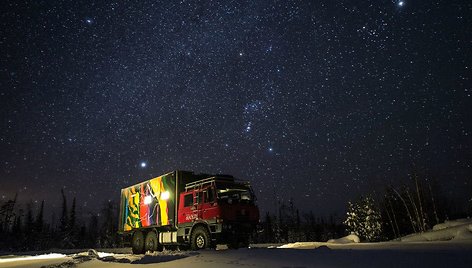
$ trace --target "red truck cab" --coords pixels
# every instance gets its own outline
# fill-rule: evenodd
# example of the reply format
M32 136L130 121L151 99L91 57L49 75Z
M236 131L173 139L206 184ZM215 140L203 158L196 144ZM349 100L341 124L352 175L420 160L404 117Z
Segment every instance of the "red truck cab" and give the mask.
M185 186L185 190L180 194L178 214L178 223L179 229L184 229L184 240L188 242L193 249L199 249L207 247L214 247L217 243L228 244L229 248L248 247L250 236L255 229L259 219L259 211L255 201L255 196L251 188L247 182L237 181L233 177L223 176L216 176L190 183ZM202 232L195 234L195 230L201 225Z

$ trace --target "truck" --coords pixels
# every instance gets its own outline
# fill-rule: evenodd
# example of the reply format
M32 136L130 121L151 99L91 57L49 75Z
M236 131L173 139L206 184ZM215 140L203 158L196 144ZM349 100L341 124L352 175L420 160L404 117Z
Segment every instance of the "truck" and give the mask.
M198 250L208 248L216 248L216 244L227 244L229 248L247 247L259 221L259 210L256 203L256 198L249 182L239 180L229 175L196 174L193 172L177 170L122 189L121 193L118 231L123 237L126 244L131 245L134 254L142 254L148 251L162 251L164 247L172 249L177 247Z

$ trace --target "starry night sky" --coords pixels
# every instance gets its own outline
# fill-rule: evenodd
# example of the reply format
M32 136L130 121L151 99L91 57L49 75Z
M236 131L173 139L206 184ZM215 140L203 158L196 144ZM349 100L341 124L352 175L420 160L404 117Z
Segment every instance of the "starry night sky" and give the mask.
M82 209L91 211L107 200L117 200L121 188L176 169L229 174L252 182L262 211L270 210L277 200L293 198L297 207L317 213L343 212L347 201L365 193L381 193L386 185L406 183L412 171L416 170L428 178L437 178L446 194L464 200L472 192L471 179L472 142L471 63L472 1L396 1L388 0L354 1L174 1L22 1L2 0L0 27L0 196L4 201L18 193L20 200L45 200L47 205L60 200L60 189L64 187L68 196L76 196Z

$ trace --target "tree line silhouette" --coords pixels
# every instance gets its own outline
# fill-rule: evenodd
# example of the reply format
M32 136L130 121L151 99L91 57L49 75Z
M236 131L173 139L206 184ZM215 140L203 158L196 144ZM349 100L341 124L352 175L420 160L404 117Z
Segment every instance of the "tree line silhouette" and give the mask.
M284 243L302 241L323 241L344 236L350 233L356 233L364 241L382 241L396 239L407 234L426 231L445 220L472 216L472 192L467 204L455 205L440 189L437 182L426 177L421 178L413 172L409 182L397 187L387 186L383 195L372 198L373 194L369 193L346 205L347 214L339 216L334 213L328 217L317 216L313 211L301 212L295 205L292 199L285 201L278 201L275 212L267 212L261 218L260 230L253 237L252 243ZM117 233L118 211L117 202L111 201L105 202L98 213L89 213L87 217L77 217L76 198L72 198L71 206L63 190L61 190L62 205L59 219L54 213L50 221L45 221L44 214L46 204L43 200L34 211L33 203L19 204L17 195L9 200L0 202L0 251L11 251L41 250L55 248L110 248L123 246L123 241Z
M100 248L121 247L121 240L117 233L117 225L118 211L115 203L111 201L104 203L99 213L89 213L87 219L77 219L76 197L72 199L72 203L69 207L67 198L63 190L61 190L62 202L61 211L59 219L53 214L50 222L44 220L44 213L45 203L43 200L35 213L33 210L33 203L30 202L25 205L19 204L17 195L12 199L0 204L0 245L0 250L7 251L24 251L41 250L55 248L69 249L76 248Z

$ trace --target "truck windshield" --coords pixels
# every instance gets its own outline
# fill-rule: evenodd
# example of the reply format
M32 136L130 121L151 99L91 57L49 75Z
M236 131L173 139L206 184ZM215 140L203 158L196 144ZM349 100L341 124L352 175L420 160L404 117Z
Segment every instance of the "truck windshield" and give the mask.
M217 182L216 185L217 193L217 197L219 201L225 202L230 204L235 203L253 203L254 201L253 194L251 188L245 185L241 184L229 183L225 183Z

